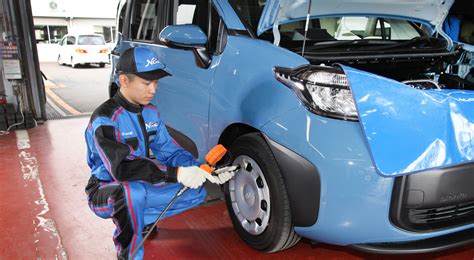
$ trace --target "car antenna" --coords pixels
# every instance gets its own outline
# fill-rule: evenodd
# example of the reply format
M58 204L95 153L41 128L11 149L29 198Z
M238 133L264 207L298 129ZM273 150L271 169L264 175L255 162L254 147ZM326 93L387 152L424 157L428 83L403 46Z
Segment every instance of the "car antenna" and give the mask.
M308 28L309 28L310 14L311 10L312 0L309 0L309 2L307 14L305 28L304 37L303 41L302 54L300 55L304 56L305 47L306 43Z

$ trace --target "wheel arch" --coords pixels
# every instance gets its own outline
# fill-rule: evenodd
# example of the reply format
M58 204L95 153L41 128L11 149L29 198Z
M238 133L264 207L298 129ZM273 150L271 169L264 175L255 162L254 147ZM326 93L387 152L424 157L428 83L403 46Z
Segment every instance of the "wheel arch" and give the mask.
M279 168L283 176L284 182L289 198L293 224L296 226L310 226L316 223L319 213L321 185L319 171L311 162L287 148L272 140L264 133L258 129L243 123L235 123L226 127L219 138L219 143L229 148L236 139L244 135L251 133L259 133L270 148L277 162Z
M229 148L236 139L243 135L251 133L259 132L261 131L249 125L242 123L235 123L226 127L220 136L219 139L218 143L223 145L224 147Z

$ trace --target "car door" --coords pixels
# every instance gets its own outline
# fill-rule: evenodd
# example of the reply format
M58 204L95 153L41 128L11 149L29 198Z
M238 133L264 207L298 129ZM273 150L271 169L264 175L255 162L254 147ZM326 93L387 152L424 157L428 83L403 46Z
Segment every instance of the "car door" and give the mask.
M60 64L64 63L64 51L66 42L66 38L68 36L64 36L60 42L59 41L58 56L58 63Z
M67 36L66 39L66 46L63 47L64 51L63 58L62 58L65 63L70 64L73 57L73 54L75 50L74 48L76 39L76 37L72 36Z
M193 51L175 48L169 48L159 45L157 51L161 59L166 65L172 76L164 78L160 80L156 96L153 102L156 104L161 112L162 117L168 126L180 132L193 140L197 148L201 160L210 148L208 147L209 129L209 113L210 91L213 81L214 75L219 63L220 56L216 49L216 41L219 22L219 17L216 12L209 12L209 4L208 0L175 0L169 2L168 9L167 25L190 24L198 25L208 36L208 43L207 50L212 60L211 65L207 68L202 68L197 65Z

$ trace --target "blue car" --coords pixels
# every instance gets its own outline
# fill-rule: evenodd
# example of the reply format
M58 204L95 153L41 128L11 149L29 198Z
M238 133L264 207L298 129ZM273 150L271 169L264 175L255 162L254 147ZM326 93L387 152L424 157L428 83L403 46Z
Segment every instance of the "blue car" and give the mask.
M229 214L236 232L251 247L266 252L275 252L292 247L303 237L313 241L352 247L374 253L420 253L437 251L474 242L474 85L471 54L449 38L441 27L454 1L425 0L421 1L269 0L121 0L118 11L118 41L113 53L113 65L124 50L139 46L153 49L173 76L161 79L153 103L157 105L170 133L179 144L202 161L208 150L218 143L230 148L232 164L241 166L240 171L223 188ZM118 89L116 72L111 75L110 95ZM467 73L458 74L459 64L468 64Z

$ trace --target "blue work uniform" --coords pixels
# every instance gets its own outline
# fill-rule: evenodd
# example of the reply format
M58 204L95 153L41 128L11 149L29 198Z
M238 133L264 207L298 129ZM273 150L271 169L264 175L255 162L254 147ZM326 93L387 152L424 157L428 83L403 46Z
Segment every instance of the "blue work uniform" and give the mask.
M102 218L112 218L116 226L114 241L119 259L129 259L132 253L141 241L143 227L154 222L182 185L176 182L176 168L180 166L195 166L199 165L192 155L179 146L171 137L159 115L157 108L152 105L138 106L127 101L118 90L116 95L97 108L92 115L84 136L87 143L87 162L92 171L92 175L86 188L89 206L95 214ZM201 204L204 200L206 195L205 188L191 189L182 195L165 214L165 218ZM135 256L135 259L143 259L144 251L142 247ZM150 159L149 149L155 154L156 160ZM168 167L161 171L159 165Z

